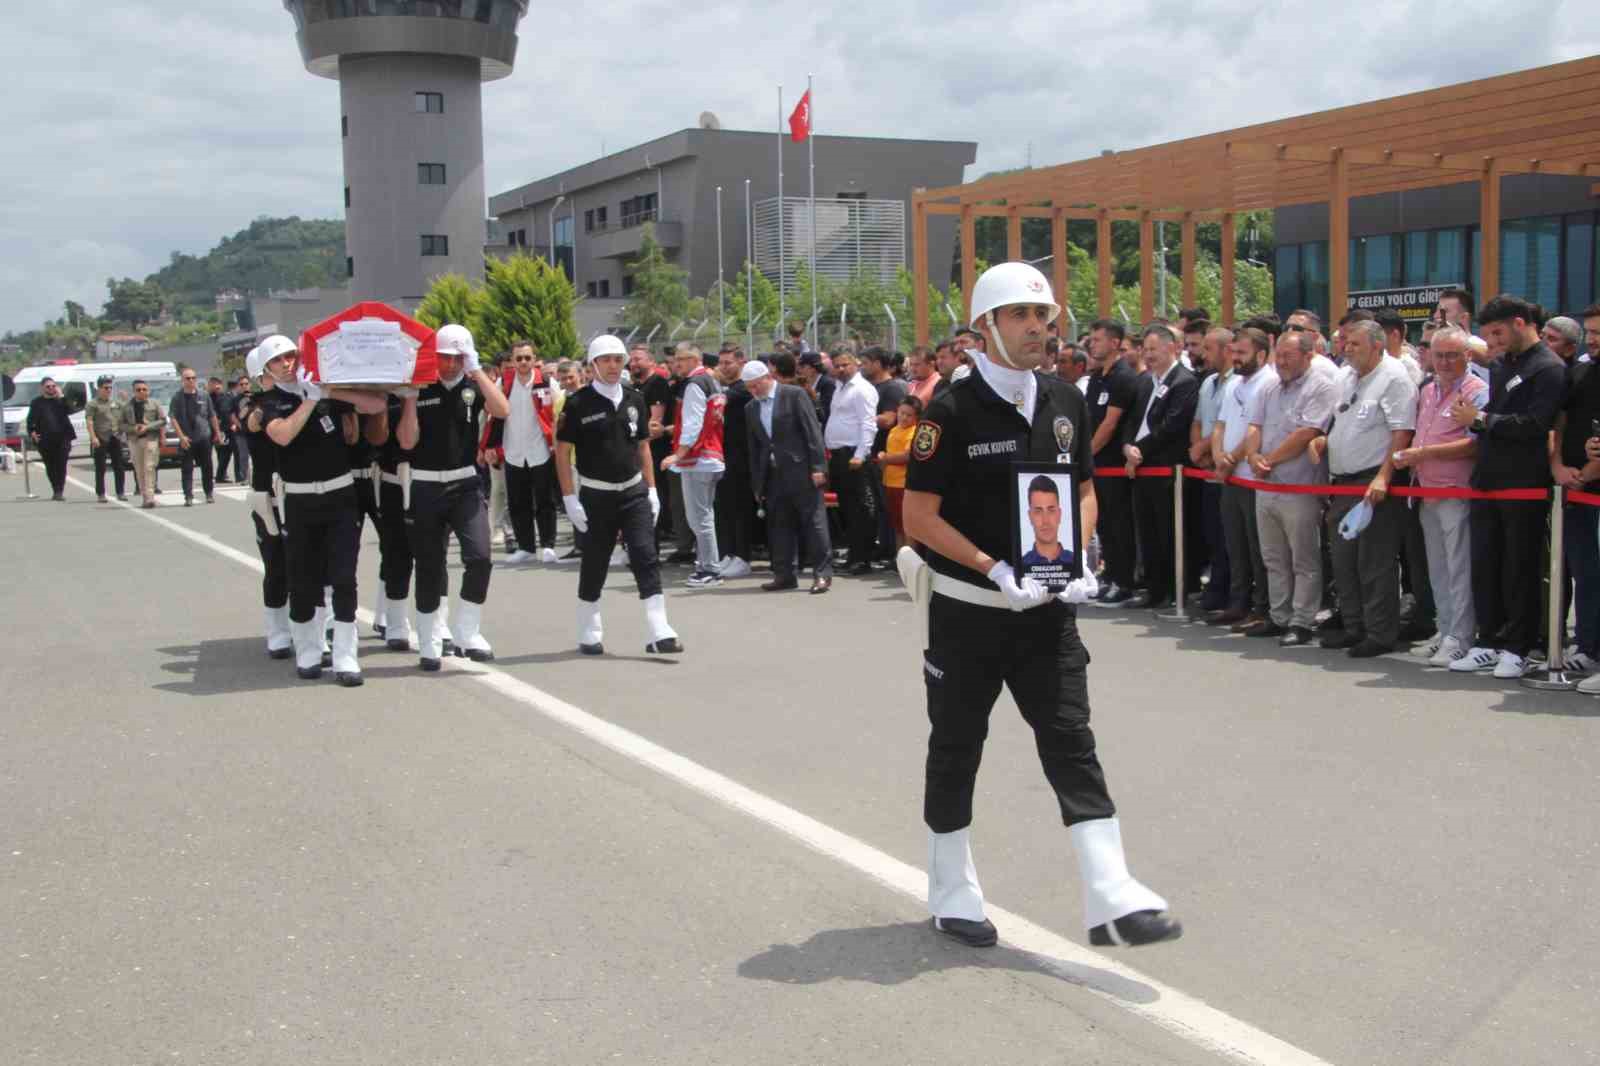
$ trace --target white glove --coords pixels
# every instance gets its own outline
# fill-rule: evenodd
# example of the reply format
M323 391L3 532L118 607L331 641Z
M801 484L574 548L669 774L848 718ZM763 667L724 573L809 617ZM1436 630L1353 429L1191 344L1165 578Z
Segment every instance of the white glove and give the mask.
M987 576L997 585L1004 596L1010 609L1018 612L1043 605L1052 597L1041 584L1032 578L1025 578L1019 583L1010 564L1000 560L989 570Z
M1092 573L1085 572L1084 576L1069 583L1064 591L1057 594L1057 598L1063 603L1071 605L1076 605L1090 602L1099 591L1098 581Z
M416 398L419 393L419 389L412 387L406 387L393 390L393 395L403 400Z
M652 515L652 522L658 521L661 510L661 506L658 493L656 487L650 486L648 489L648 497Z
M588 521L585 509L577 495L563 495L563 506L568 517L577 531L582 532L587 532L588 526Z
M320 386L313 381L308 371L302 368L298 371L297 380L300 386L300 394L305 398L314 402L320 401L323 395Z

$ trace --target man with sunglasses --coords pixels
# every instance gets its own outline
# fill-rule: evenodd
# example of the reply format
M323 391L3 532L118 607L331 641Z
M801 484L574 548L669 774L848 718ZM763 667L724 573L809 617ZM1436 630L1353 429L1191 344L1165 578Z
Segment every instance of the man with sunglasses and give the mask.
M68 457L75 432L59 385L52 377L45 377L41 384L41 393L30 402L26 419L26 430L44 462L54 501L63 501Z
M191 367L181 372L181 390L173 399L168 412L169 421L178 436L181 455L181 478L186 507L193 505L193 477L195 466L199 465L202 477L202 487L207 504L215 503L212 441L220 438L221 434L211 396L198 388L198 376Z
M505 561L510 565L558 561L554 549L556 530L554 455L555 395L539 363L534 343L520 339L512 344L510 364L501 375L500 388L507 398L509 412L505 418L491 418L485 427L482 446L491 466L504 469L506 504L517 548ZM534 554L540 544L543 552Z
M96 394L85 407L85 421L89 436L95 472L97 502L106 502L105 477L107 462L113 467L116 499L126 500L125 483L126 463L123 450L125 442L121 435L123 403L112 395L113 378L109 375L102 375L97 381Z
M166 420L158 403L151 398L149 384L141 379L132 382L132 399L122 412L122 430L131 447L136 485L141 495L143 509L153 509L156 505L154 499L156 470L159 460L162 427Z

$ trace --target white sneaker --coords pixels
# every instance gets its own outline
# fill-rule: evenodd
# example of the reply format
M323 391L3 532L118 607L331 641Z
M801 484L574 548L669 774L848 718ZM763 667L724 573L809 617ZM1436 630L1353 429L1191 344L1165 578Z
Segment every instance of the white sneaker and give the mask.
M723 578L738 578L748 576L753 572L749 563L740 557L734 556L728 556L722 560L720 573Z
M1492 673L1495 678L1507 680L1520 678L1527 673L1529 666L1528 660L1523 656L1507 651L1502 651Z
M1499 660L1499 654L1493 649L1474 645L1467 653L1450 664L1449 669L1453 671L1466 673L1477 672L1495 667Z
M1445 638L1438 634L1433 637L1428 643L1412 648L1411 655L1432 661L1438 654ZM1447 638L1453 641L1454 638Z
M1574 650L1565 655L1563 661L1566 667L1583 671L1590 674L1600 673L1600 661L1581 652Z
M558 557L554 549L546 547L540 554L540 561L546 564L554 564L558 562Z
M609 567L622 567L627 565L627 556L621 547L615 549L611 555L609 563Z
M1447 668L1466 654L1466 650L1462 648L1459 641L1453 637L1445 637L1439 642L1438 646L1428 660L1429 665L1442 668Z
M1576 690L1581 693L1595 695L1600 695L1600 673L1595 673L1579 682Z
M505 565L519 566L532 563L536 561L537 557L531 551L519 550L507 556L504 560Z

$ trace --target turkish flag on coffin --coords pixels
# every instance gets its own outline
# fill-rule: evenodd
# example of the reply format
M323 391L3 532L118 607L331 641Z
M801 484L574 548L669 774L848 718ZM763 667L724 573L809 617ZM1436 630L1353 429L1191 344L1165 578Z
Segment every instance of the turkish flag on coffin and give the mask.
M789 117L789 124L791 132L791 139L796 142L805 141L811 133L811 111L810 90L808 89L802 96L794 110Z
M300 364L318 383L340 385L408 386L429 384L437 380L437 352L435 346L435 330L381 302L369 301L357 304L304 330L299 339Z

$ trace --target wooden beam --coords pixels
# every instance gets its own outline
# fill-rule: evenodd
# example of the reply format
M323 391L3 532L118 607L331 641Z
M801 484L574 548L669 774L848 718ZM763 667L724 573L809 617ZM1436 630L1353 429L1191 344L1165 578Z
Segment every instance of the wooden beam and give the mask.
M960 214L962 209L960 204L931 201L920 201L920 205L925 212L929 214L956 216Z
M1009 261L1018 261L1023 258L1022 254L1021 215L1017 207L1011 207L1007 213L1007 257Z
M1153 223L1148 212L1142 212L1139 221L1140 287L1140 324L1147 323L1154 317L1155 296L1154 285L1154 262L1155 252L1153 236Z
M1333 159L1329 175L1329 324L1337 324L1347 309L1349 285L1349 161L1341 150Z
M1112 275L1113 259L1111 229L1111 220L1107 211L1100 211L1097 217L1097 258L1098 280L1097 293L1099 318L1109 318L1113 296Z
M975 227L973 211L971 205L962 205L960 220L961 263L961 281L964 321L970 320L971 297L976 275L975 234Z
M1231 328L1236 320L1235 264L1234 250L1236 245L1235 218L1232 212L1223 214L1221 226L1220 253L1220 318L1223 325Z
M1051 222L1052 288L1057 303L1064 308L1069 307L1069 264L1066 217L1062 209L1056 209L1052 215Z
M1321 163L1331 163L1336 153L1342 155L1348 165L1381 166L1482 172L1488 158L1485 154L1402 151L1384 148L1341 147L1251 142L1228 142L1229 158L1258 161ZM1589 176L1600 176L1600 162L1531 158L1517 158L1513 148L1510 155L1495 158L1503 173L1532 173Z
M926 345L929 339L929 303L928 299L929 277L928 261L929 253L927 230L927 203L914 199L912 237L914 329L915 344Z
M1181 306L1186 308L1194 306L1196 295L1196 277L1195 273L1196 255L1196 225L1192 217L1187 216L1182 219L1181 226L1182 283Z
M1475 305L1480 306L1499 292L1500 284L1501 212L1501 178L1503 173L1499 161L1493 159L1484 167L1480 181L1480 211L1479 224L1481 236L1478 283L1474 296Z

